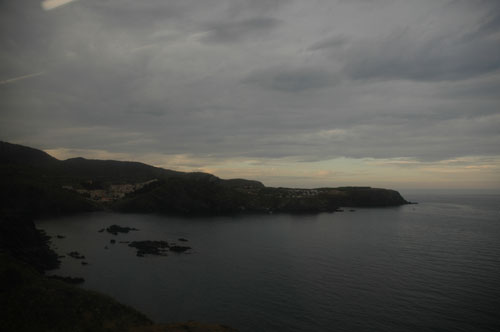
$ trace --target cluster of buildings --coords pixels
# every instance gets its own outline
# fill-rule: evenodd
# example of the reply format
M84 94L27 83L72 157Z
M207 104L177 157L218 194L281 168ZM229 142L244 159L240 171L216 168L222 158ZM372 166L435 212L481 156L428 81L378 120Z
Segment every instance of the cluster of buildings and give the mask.
M76 189L71 186L64 186L62 187L69 190L73 190L86 197L92 200L100 202L109 202L117 200L122 198L129 193L136 191L151 183L158 181L157 179L153 179L148 181L139 183L129 184L113 184L109 185L106 189Z

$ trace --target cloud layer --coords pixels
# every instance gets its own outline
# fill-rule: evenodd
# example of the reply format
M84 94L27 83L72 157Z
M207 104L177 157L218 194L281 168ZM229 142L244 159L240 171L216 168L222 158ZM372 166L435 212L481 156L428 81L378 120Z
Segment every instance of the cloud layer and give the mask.
M343 159L415 160L420 163L437 163L458 158L470 158L467 167L484 165L476 160L500 157L500 3L496 1L429 0L415 1L376 0L370 1L218 0L76 1L45 11L39 1L12 1L0 1L0 139L58 151L105 151L137 158L148 156L190 156L196 165L221 165L239 160L254 160L271 165L277 160L289 164L299 161L303 166Z

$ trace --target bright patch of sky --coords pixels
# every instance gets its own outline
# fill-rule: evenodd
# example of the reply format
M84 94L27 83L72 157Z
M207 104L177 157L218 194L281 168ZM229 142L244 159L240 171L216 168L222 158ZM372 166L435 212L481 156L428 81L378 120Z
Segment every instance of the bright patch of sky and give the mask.
M43 1L42 1L41 5L44 10L51 10L77 0L45 0Z

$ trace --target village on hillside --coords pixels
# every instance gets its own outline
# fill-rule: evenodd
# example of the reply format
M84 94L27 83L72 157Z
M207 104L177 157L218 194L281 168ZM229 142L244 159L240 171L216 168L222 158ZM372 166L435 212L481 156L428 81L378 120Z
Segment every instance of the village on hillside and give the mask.
M89 189L75 188L72 186L63 186L64 189L75 191L85 197L97 202L110 202L115 201L122 198L126 195L130 193L141 189L147 185L158 181L158 179L153 179L148 181L139 183L127 184L111 184L107 188ZM91 180L87 183L92 184Z

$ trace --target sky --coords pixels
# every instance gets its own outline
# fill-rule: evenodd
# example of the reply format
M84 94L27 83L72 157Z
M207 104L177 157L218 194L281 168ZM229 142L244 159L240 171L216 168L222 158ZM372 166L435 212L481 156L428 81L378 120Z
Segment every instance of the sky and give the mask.
M400 188L500 188L500 0L183 0L0 0L0 140L39 148L60 159L75 157L140 161L168 169L209 172L223 178L251 178L270 186L311 187L354 185Z

